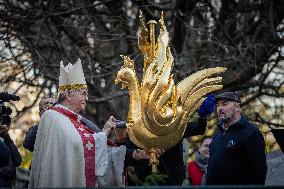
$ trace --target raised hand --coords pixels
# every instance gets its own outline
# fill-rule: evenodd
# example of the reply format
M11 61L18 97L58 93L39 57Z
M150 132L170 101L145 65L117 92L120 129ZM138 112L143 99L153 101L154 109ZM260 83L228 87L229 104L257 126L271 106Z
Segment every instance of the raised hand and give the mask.
M104 132L108 135L114 130L116 126L115 121L116 123L116 120L112 115L107 122L105 124L103 129L101 130Z

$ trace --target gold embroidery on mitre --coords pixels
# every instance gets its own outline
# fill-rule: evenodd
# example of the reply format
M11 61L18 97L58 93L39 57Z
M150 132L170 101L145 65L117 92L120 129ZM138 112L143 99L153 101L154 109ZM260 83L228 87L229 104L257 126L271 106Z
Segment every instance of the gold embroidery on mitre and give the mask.
M59 92L67 91L70 90L74 90L87 89L87 85L85 84L73 84L69 85L65 85L59 86Z

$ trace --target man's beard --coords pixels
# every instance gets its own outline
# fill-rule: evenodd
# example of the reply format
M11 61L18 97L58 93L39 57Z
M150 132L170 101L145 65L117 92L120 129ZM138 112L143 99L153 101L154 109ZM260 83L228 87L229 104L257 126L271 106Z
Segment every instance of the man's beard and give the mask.
M224 117L219 117L217 118L218 122L221 121L225 123L228 123L230 120L230 118L226 116L222 116Z
M226 125L225 124L230 122L230 118L224 113L222 113L218 115L217 120L217 125L222 126Z

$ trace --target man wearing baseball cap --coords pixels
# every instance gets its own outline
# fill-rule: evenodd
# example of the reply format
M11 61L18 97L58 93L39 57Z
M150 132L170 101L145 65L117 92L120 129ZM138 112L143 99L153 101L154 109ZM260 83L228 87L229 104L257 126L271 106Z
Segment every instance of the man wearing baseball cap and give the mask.
M218 127L219 129L213 138L210 147L210 157L208 165L206 180L206 185L264 185L267 170L264 139L258 128L247 120L241 113L241 106L240 108L241 100L237 92L225 92L216 96L217 103L216 105L216 109L218 120Z

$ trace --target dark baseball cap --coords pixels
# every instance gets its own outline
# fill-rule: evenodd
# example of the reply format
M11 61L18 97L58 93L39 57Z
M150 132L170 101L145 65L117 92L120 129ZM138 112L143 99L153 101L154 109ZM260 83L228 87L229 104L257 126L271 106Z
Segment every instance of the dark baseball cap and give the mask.
M126 122L125 121L121 121L120 120L116 121L115 125L116 123L116 128L128 128L126 126Z
M222 93L216 96L216 99L217 101L222 99L230 101L234 101L240 103L241 103L241 100L239 94L236 92L225 92L223 93Z

